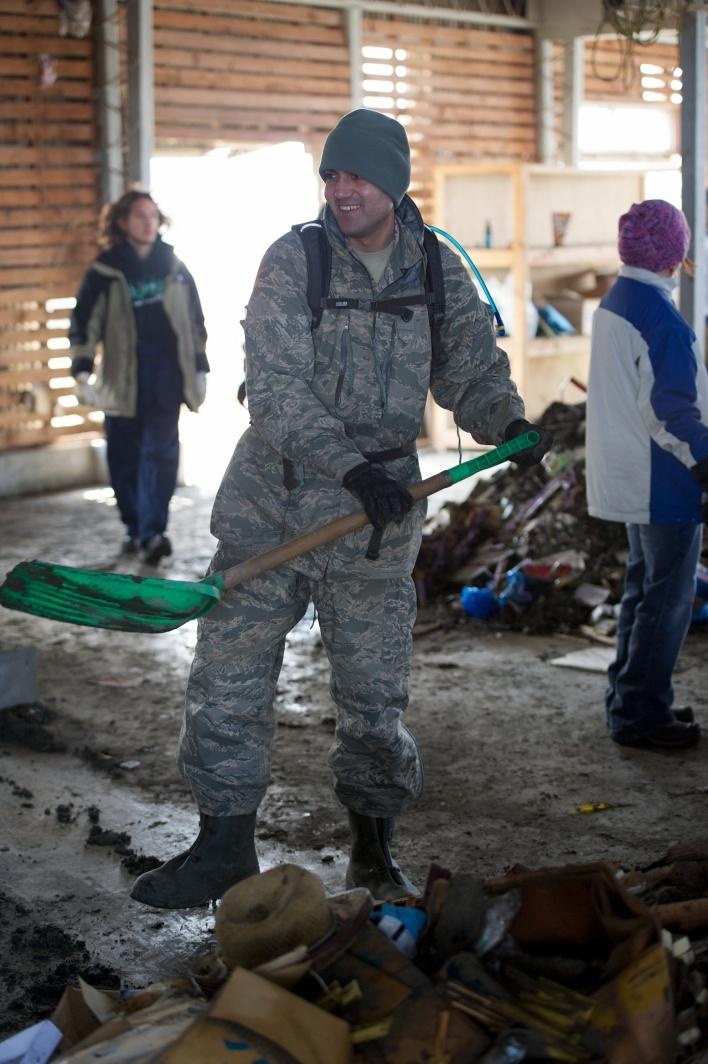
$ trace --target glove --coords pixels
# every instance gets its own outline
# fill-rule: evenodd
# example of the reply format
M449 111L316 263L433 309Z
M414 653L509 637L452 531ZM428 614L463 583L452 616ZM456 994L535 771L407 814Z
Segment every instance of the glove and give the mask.
M195 393L197 402L197 406L201 406L205 400L207 388L207 376L206 372L200 371L195 374Z
M693 466L690 470L691 473L701 486L702 490L708 493L708 458L704 458Z
M370 521L376 530L382 531L390 522L401 523L414 504L414 500L410 493L393 478L387 475L382 466L365 462L348 471L343 478L343 484L362 504Z
M511 456L510 461L514 462L521 469L526 469L538 464L550 449L553 443L553 438L550 432L538 425L531 423L524 419L518 419L507 426L504 435L504 441L506 442L531 430L538 432L540 436L539 442L532 447Z
M89 381L90 374L87 372L80 372L75 376L76 384L76 393L80 403L83 406L95 408L99 408L98 396L94 384Z
M701 486L703 493L708 494L708 457L700 461L689 470ZM708 499L703 504L703 522L708 525Z

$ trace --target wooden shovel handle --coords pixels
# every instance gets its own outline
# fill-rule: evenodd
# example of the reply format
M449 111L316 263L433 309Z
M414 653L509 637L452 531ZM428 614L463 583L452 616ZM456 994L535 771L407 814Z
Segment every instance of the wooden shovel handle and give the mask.
M369 518L362 509L334 520L244 562L229 568L222 573L224 591L232 588L261 573L279 567L292 559L306 554L320 546L340 538L369 524ZM406 487L416 501L429 496L453 484L448 470Z

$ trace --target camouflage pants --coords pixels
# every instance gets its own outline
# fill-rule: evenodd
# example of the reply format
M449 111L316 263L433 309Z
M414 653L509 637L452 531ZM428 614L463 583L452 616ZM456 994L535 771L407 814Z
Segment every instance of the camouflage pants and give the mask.
M422 789L422 769L415 741L400 719L406 707L415 605L414 585L410 577L361 581L326 577L315 581L287 567L265 574L230 592L199 623L198 639L188 685L184 721L179 741L178 764L202 812L215 816L239 815L256 810L270 781L270 749L275 727L273 702L287 634L303 616L311 599L317 608L322 639L331 665L331 692L337 711L335 739L328 758L337 796L345 806L365 815L388 817L397 815Z

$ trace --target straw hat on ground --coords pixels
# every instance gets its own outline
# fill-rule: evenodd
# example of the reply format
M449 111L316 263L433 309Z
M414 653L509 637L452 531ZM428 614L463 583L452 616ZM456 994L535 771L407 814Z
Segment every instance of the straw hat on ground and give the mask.
M220 955L229 969L239 966L254 969L302 945L311 949L319 947L331 937L339 938L343 923L355 916L367 917L371 906L371 898L367 890L350 891L343 895L327 896L323 883L316 875L297 865L283 864L260 874L252 876L231 887L224 895L216 912L215 929Z

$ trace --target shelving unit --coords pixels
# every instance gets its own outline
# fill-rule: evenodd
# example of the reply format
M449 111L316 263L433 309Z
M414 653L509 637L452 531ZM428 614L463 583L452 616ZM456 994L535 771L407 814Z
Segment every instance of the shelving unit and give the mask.
M644 198L644 175L638 171L591 171L517 163L483 163L438 167L435 174L433 223L453 235L467 250L488 284L494 280L505 284L508 297L501 312L510 335L499 342L510 356L513 376L526 403L528 417L537 417L551 401L561 398L569 378L587 380L590 344L588 333L547 337L529 337L526 321L529 299L539 302L568 286L569 280L584 274L614 277L619 264L616 243L618 218L634 203ZM436 447L456 447L457 433L450 414L430 404L427 435ZM553 212L568 212L569 218L564 242L554 245ZM493 247L483 246L486 225L491 226ZM462 446L473 445L472 439L463 435Z

